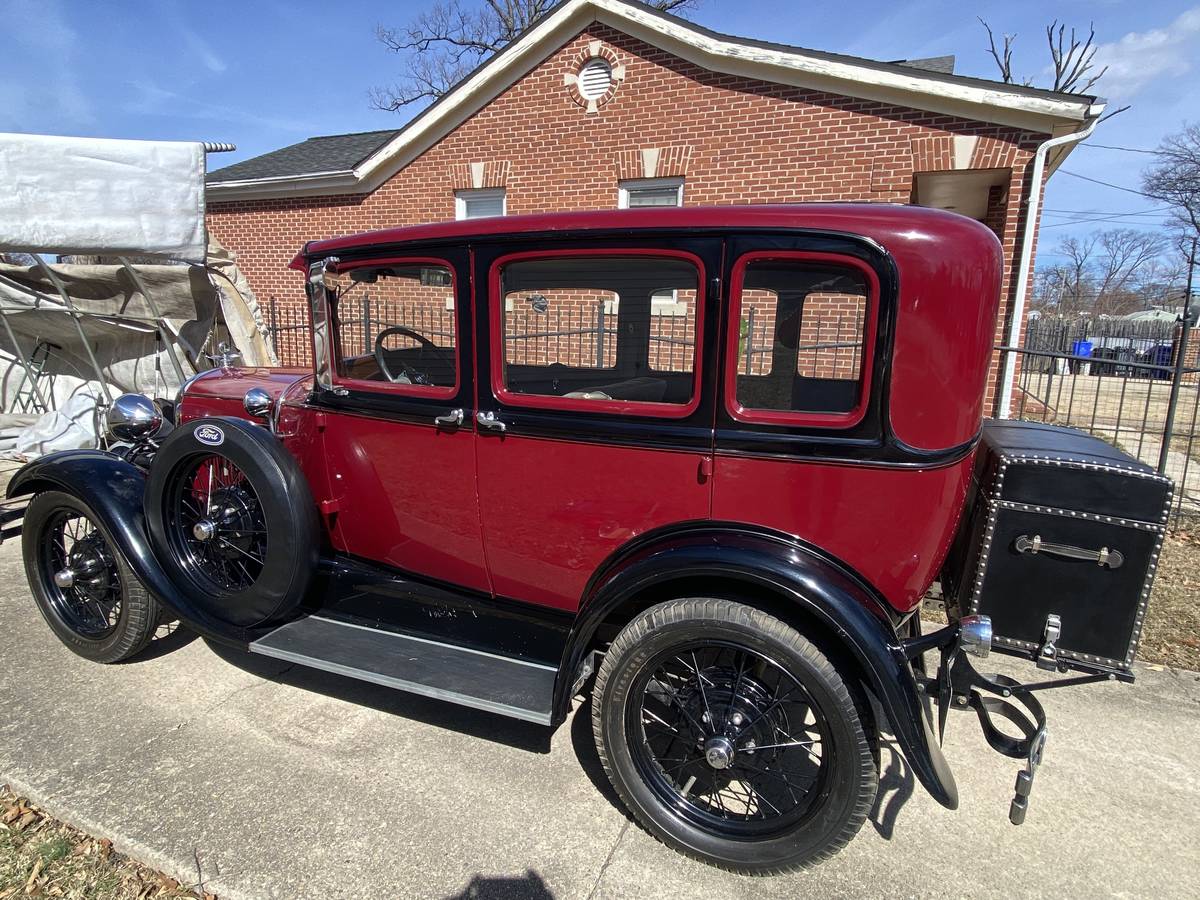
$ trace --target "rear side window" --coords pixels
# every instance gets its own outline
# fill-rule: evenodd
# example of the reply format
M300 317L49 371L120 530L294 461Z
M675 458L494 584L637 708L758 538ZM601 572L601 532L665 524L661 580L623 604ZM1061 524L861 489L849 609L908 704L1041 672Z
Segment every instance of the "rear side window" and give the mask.
M748 254L735 266L730 321L738 323L736 331L731 328L727 371L737 375L726 387L727 406L733 417L747 421L786 424L852 424L861 419L865 404L874 331L876 284L873 272L849 260L843 261L818 254Z
M493 345L494 381L499 399L515 405L582 409L593 412L675 416L687 415L697 403L698 289L701 279L699 261L689 255L625 254L615 251L611 254L564 253L541 257L500 260L494 276L493 332L501 346Z

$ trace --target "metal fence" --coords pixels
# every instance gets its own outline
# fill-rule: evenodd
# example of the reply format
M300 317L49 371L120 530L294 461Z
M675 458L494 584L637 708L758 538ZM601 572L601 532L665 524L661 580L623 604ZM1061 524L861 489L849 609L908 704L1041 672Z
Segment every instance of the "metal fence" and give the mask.
M1041 319L1029 321L1022 348L1002 348L1018 355L1019 373L1012 403L1013 418L1077 427L1099 437L1171 477L1176 483L1173 525L1191 524L1200 518L1200 436L1197 429L1200 407L1199 370L1190 351L1179 357L1180 327L1173 322L1081 319L1067 321Z
M1000 349L1017 355L1020 367L1011 410L1014 418L1074 427L1090 432L1175 479L1176 486L1173 525L1200 523L1200 372L1192 350L1178 359L1179 325L1157 321L1035 319L1028 323L1022 347ZM613 366L616 350L616 317L602 301L539 313L523 307L508 313L507 356L510 362L537 365L556 361L599 368ZM373 336L386 327L404 324L447 343L454 341L453 312L424 304L374 303L365 295L340 301L343 347L346 354L371 353ZM856 324L834 317L812 326L816 341L806 341L801 356L802 375L856 365L861 346ZM695 322L691 315L654 315L651 326L651 366L657 370L690 371L693 357ZM306 311L300 306L268 301L268 326L273 344L284 365L311 365L311 347ZM771 364L774 322L749 320L742 324L739 346L740 372L765 375Z

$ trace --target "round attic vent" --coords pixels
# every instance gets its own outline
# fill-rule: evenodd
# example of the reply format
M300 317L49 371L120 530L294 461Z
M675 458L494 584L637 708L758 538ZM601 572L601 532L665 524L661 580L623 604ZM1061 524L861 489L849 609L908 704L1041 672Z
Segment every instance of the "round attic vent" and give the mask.
M578 73L578 88L581 96L586 100L597 100L605 95L611 89L613 82L612 67L606 59L599 57L593 57L585 62Z

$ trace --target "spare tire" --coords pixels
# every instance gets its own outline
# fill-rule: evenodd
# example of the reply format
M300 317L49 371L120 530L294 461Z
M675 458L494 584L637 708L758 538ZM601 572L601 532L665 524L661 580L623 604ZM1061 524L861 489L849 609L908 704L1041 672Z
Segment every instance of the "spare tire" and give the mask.
M319 526L313 496L298 463L266 428L240 419L219 417L194 420L178 426L165 438L150 467L144 501L149 534L161 565L186 602L215 619L235 626L250 627L281 619L292 613L305 597L318 561Z

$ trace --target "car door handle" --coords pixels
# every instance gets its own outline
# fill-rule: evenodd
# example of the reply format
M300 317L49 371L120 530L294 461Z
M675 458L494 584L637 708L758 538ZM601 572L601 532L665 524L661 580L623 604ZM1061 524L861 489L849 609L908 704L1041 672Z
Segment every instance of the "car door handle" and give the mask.
M476 413L476 420L481 429L489 430L501 433L506 431L506 423L497 419L494 412L490 411L485 412L481 411Z
M462 408L452 410L449 414L436 416L434 419L436 425L443 427L458 427L462 425L464 420L464 412Z

